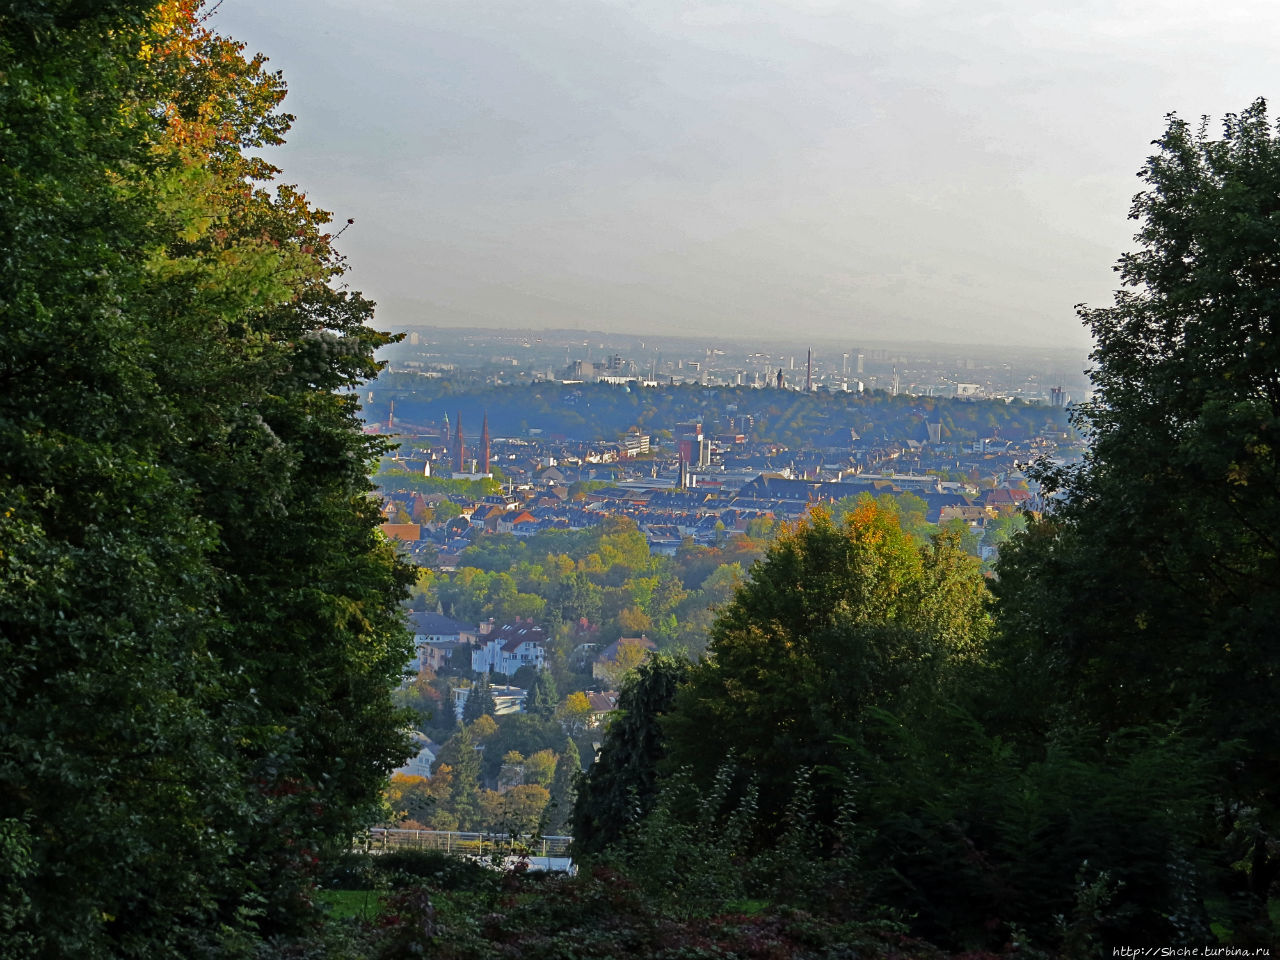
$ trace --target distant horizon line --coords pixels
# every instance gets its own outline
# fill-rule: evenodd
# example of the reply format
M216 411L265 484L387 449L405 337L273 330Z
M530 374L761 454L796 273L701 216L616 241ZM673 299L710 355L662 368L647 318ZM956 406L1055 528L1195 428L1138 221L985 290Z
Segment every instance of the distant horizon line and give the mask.
M398 325L392 333L434 331L456 333L492 334L538 340L553 336L592 339L622 338L645 341L673 341L698 344L704 347L717 341L731 340L735 345L752 344L772 346L798 344L790 349L826 346L834 348L843 353L850 347L878 349L922 348L972 351L985 350L1015 353L1043 351L1076 354L1087 359L1094 345L1071 346L1063 344L1047 344L1035 345L1022 343L934 340L836 339L829 335L794 339L752 335L713 335L696 336L659 332L645 333L592 330L572 327L554 328L453 325L434 323Z

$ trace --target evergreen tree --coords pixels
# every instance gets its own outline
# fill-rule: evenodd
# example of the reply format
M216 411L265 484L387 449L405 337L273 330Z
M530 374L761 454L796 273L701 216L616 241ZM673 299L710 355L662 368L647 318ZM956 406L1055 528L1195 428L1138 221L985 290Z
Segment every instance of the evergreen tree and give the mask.
M577 746L571 737L567 737L564 745L557 757L556 769L550 790L550 802L545 832L552 835L560 835L569 828L572 820L576 794L576 784L582 773L580 755Z
M484 716L493 716L497 713L487 673L482 675L472 688L464 704L462 718L464 724L470 723Z
M666 755L666 740L660 723L675 701L677 688L689 675L692 665L685 659L659 653L645 661L628 677L619 696L618 711L608 728L599 755L585 776L578 779L572 818L575 856L586 857L598 854L621 837L625 829L646 815L658 791L658 764Z
M554 715L559 699L555 680L550 671L544 669L537 672L526 696L527 711L543 719L551 719Z
M452 761L453 776L449 801L451 810L457 818L460 830L476 829L481 817L481 806L480 801L482 760L469 727L464 724L450 742L451 750L449 756Z

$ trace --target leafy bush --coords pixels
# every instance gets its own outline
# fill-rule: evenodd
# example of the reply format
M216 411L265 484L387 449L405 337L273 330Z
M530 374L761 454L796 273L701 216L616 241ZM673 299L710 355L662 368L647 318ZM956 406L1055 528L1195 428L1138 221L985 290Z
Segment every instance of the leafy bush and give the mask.
M373 857L373 870L393 886L404 887L416 880L442 890L485 890L493 887L498 875L486 866L471 860L437 850L398 850Z

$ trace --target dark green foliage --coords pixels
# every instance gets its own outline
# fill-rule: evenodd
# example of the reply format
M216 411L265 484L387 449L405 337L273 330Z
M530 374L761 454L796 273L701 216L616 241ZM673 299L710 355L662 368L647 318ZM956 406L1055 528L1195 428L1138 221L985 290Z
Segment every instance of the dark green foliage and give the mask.
M1280 144L1262 100L1224 121L1220 140L1173 117L1141 174L1145 188L1133 201L1139 248L1119 261L1123 287L1111 307L1081 311L1096 340L1093 375L1098 394L1078 414L1091 446L1079 471L1044 475L1065 497L1050 519L1002 554L1000 592L1011 657L1051 665L1058 679L1050 693L1070 713L1093 720L1101 730L1167 720L1195 703L1204 704L1205 731L1215 740L1242 739L1246 751L1229 770L1225 809L1257 812L1247 875L1258 916L1280 871L1280 862L1270 850L1280 832L1280 730L1274 705L1280 697L1280 646L1275 642L1280 596L1280 343L1273 328L1280 303L1276 206L1280 195ZM1238 835L1238 825L1226 815L1224 831Z
M453 779L449 800L451 809L458 819L458 828L464 830L475 829L481 817L480 799L482 758L468 725L463 724L456 735L446 744L439 761L453 767Z
M747 774L760 778L760 807L765 824L781 817L797 774L803 769L838 768L848 756L836 737L862 739L862 717L869 708L910 710L933 699L958 678L961 667L981 655L987 629L986 590L975 564L951 539L943 537L921 546L900 530L895 513L869 499L849 512L840 526L819 512L773 542L711 630L710 660L700 664L677 698L677 707L666 724L674 763L689 764L705 783L732 751ZM822 817L834 816L834 784L815 784Z
M544 719L533 713L519 712L498 717L498 730L485 743L483 770L485 779L490 782L496 782L502 759L510 751L515 751L527 757L545 749L557 750L563 745L564 731L558 723Z
M1201 900L1211 867L1200 844L1214 787L1212 770L1219 758L1210 744L1178 727L1120 731L1100 746L1090 730L1056 727L1033 754L1026 754L985 732L977 721L953 706L908 723L878 711L869 720L879 728L875 751L850 743L856 771L856 850L871 901L912 917L912 930L930 940L955 947L997 946L1014 926L1029 934L1033 943L1048 945L1085 931L1066 929L1056 918L1070 918L1083 889L1102 880L1109 894L1086 926L1099 945L1118 946L1140 941L1189 946L1207 942L1209 921Z
M278 142L289 121L278 109L283 82L175 10L169 23L150 22L137 3L52 1L0 16L0 414L0 823L5 825L0 874L24 878L0 936L47 956L187 956L240 950L261 933L293 929L307 917L306 889L316 849L349 833L374 810L380 781L406 751L389 691L408 651L396 609L409 573L380 538L364 465L383 448L361 434L350 389L378 371L372 352L389 339L364 327L372 304L327 285L342 272L317 213L291 188L256 190L275 170L241 152Z
M537 672L528 690L525 710L545 720L551 719L560 700L554 677L548 670L542 670Z
M374 871L395 885L402 886L414 883L429 883L432 887L443 890L487 890L493 887L499 878L489 866L442 851L405 849L388 852L372 858Z
M657 795L657 768L667 751L660 720L672 707L678 685L688 678L692 665L682 658L659 654L644 661L626 680L598 757L579 781L572 819L575 857L588 857L599 853L622 836L623 831L648 811Z
M496 707L487 674L483 674L472 688L463 706L462 719L463 723L470 723L483 716L493 716L496 712Z
M544 831L547 835L564 835L570 829L576 794L576 786L582 771L579 751L572 738L565 738L563 748L558 755L555 773L549 792L550 798L547 813L547 821Z

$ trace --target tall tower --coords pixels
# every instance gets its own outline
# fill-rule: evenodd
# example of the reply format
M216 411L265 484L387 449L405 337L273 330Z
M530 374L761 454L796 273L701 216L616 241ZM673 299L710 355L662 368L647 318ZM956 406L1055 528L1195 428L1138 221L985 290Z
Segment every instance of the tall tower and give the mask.
M806 393L812 393L812 349L811 346L808 350L807 368L806 383Z
M780 367L777 372L776 379L776 386L779 390L783 389L784 383L784 376L783 369Z
M481 441L481 473L488 474L490 471L490 439L487 421L487 410L483 417Z
M465 460L465 444L460 410L457 415L455 430L456 466L456 471L459 473L466 473Z

